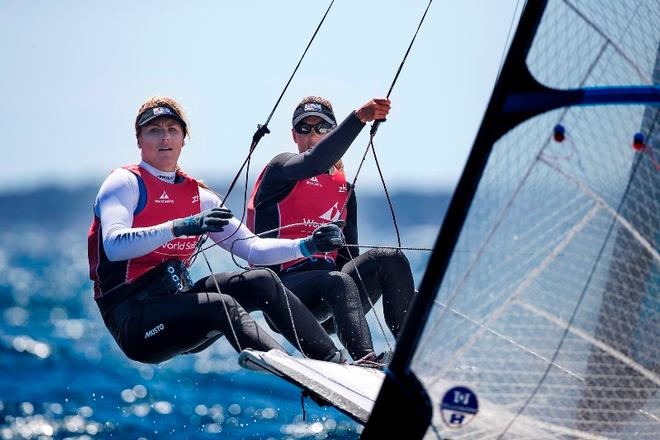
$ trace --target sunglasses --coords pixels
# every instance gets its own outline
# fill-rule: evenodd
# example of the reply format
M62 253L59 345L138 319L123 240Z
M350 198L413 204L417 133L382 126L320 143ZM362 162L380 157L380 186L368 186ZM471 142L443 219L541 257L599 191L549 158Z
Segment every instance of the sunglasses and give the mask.
M320 122L313 125L305 123L300 123L293 127L295 131L300 134L310 134L313 128L317 134L326 134L333 130L336 127L332 124L327 122Z

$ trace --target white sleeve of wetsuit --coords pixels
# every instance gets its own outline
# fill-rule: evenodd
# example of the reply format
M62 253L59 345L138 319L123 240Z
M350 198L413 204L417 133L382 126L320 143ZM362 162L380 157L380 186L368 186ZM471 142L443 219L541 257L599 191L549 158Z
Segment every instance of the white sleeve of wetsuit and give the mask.
M133 214L137 206L139 198L139 190L137 178L134 174L125 169L118 169L113 171L103 183L97 196L94 206L95 213L101 220L102 241L105 252L110 261L120 261L143 256L175 238L173 234L170 221L157 225L149 227L132 228Z
M301 239L285 239L261 238L256 236L243 224L236 217L232 217L223 231L208 234L219 246L251 264L260 265L272 265L287 262L304 256L301 250ZM202 210L221 206L221 199L213 192L200 188L200 201Z

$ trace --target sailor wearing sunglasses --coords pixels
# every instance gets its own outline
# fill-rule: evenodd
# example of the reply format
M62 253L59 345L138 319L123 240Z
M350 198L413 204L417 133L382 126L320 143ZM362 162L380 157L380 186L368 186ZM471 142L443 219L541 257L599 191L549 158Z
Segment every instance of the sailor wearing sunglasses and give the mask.
M257 180L248 205L248 225L256 234L275 230L265 237L293 238L308 235L317 225L339 221L348 244L358 244L357 204L354 192L349 190L341 159L367 122L386 118L390 110L390 99L374 98L352 112L338 126L330 101L317 96L310 96L302 100L295 109L292 120L292 137L298 148L298 153L281 153L271 160ZM384 310L386 323L395 336L402 324L409 303L414 293L414 284L408 261L401 251L373 249L361 255L356 247L349 248L344 247L337 252L317 253L293 261L270 267L279 275L283 282L312 312L330 333L337 332L338 338L354 360L366 365L379 366L385 362L376 356L365 315L380 297L384 296Z

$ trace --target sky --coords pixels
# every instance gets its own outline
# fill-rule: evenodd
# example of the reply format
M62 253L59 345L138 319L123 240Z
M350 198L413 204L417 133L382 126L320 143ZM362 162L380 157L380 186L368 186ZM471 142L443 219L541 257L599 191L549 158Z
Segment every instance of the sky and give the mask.
M0 0L0 124L1 130L0 192L41 185L72 185L101 182L113 168L140 161L133 126L138 107L151 95L168 95L181 102L190 122L191 136L178 163L191 175L212 181L232 179L245 158L256 126L265 122L330 1L141 1L115 0L111 2L93 1ZM388 188L427 191L451 188L459 178L487 104L508 43L510 27L516 23L521 7L519 0L437 0L433 2L392 93L392 111L375 138L376 151ZM423 0L336 0L269 124L271 132L262 139L253 155L251 180L276 153L296 150L290 135L291 113L302 97L318 94L331 100L339 120L371 98L385 96L428 2ZM368 129L364 130L344 157L349 181L353 178L368 142ZM357 187L375 189L381 187L374 160L369 155L358 177Z

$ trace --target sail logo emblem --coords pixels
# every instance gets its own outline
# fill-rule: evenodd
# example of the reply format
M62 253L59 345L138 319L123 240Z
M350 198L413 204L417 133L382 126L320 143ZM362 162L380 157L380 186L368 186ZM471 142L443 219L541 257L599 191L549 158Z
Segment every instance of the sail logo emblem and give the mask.
M339 220L341 214L338 208L338 202L336 202L329 210L322 214L319 218L332 222Z
M154 201L156 203L161 203L159 204L168 203L174 203L174 200L170 198L166 192L167 191L163 191L159 198Z
M460 428L467 425L478 413L478 400L476 394L466 387L460 386L456 386L447 391L444 395L440 404L441 415L444 423L451 428Z

